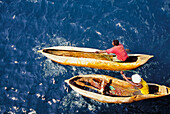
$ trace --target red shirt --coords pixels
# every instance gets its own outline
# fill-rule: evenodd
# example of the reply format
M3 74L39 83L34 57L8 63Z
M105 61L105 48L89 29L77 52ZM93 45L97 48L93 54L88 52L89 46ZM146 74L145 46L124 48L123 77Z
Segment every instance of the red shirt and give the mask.
M108 54L111 53L115 53L117 57L118 60L125 61L128 57L128 56L122 44L117 45L119 46L115 46L111 48L106 50L106 51Z

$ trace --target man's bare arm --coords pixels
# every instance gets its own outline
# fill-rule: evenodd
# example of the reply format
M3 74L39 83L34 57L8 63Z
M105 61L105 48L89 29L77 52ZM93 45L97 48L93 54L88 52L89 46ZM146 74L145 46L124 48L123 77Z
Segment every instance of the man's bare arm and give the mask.
M128 77L126 77L124 73L122 72L124 71L120 71L120 72L125 80L129 83L133 85L134 86L141 88L143 87L142 84L137 84L131 81L129 81Z
M102 51L96 51L96 53L106 53L106 51L104 50L100 50Z

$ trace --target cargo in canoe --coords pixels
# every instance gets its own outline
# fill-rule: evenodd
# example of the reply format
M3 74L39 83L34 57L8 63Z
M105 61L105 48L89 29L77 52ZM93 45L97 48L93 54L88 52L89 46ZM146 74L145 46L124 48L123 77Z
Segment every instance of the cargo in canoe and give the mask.
M62 64L67 65L77 66L94 68L98 69L111 70L116 71L127 70L131 70L136 68L146 63L149 59L153 57L152 55L138 54L128 54L129 58L124 62L120 61L113 61L116 56L114 55L110 55L106 53L96 53L94 52L99 51L98 49L86 48L77 47L65 46L58 46L54 47L51 47L40 50L37 52L40 52L48 58L55 62Z
M137 88L132 88L132 85L127 82L123 80L118 79L110 76L102 75L93 74L89 75L83 75L75 76L65 81L73 90L80 94L84 96L100 102L107 103L130 103L136 101L138 101L151 98L156 98L168 95L170 94L170 88L163 85L160 85L152 83L148 83L149 89L149 94L145 95L137 94L141 91ZM104 85L104 91L102 91L101 86ZM110 88L111 87L113 88Z

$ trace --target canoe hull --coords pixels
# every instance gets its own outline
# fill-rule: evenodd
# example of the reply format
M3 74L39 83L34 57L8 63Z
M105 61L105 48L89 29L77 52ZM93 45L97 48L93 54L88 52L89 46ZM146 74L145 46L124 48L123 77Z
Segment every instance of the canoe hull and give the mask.
M135 62L117 62L104 60L100 60L91 58L79 58L75 57L59 56L43 52L44 49L39 51L40 52L45 56L55 62L65 65L77 66L84 67L94 68L98 69L109 70L117 71L126 70L131 70L136 68L146 63L149 59L153 57L152 55L136 54L129 54L129 56L138 56L138 60ZM97 49L87 48L82 48L67 46L68 47L62 46L58 46L56 47L44 48L47 49L54 49L59 50L59 49L63 50L76 51L89 52L93 52L98 51Z
M120 97L120 96L118 97L108 96L92 92L81 89L71 84L70 81L71 80L77 77L83 77L90 78L88 77L92 78L91 77L97 78L96 77L102 78L101 77L106 80L112 79L114 83L115 81L116 83L116 84L120 83L120 86L128 87L132 86L130 84L123 80L120 80L109 76L103 75L99 75L93 74L91 75L84 75L76 76L70 79L65 81L73 90L80 94L84 96L100 102L107 103L131 103L135 101L138 101L146 99L162 97L163 96L169 95L170 93L170 88L165 86L156 84L150 83L150 85L154 85L159 86L159 90L160 94L154 95L156 94L139 95L132 96L128 97ZM167 93L166 94L167 89L169 92Z

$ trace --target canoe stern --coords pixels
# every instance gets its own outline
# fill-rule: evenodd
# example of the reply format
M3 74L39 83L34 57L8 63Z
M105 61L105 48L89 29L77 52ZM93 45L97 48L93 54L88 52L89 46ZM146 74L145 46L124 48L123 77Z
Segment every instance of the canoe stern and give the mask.
M36 52L41 53L42 53L42 50L39 50Z
M69 84L69 80L70 79L63 81L68 84Z
M149 55L149 59L154 57L154 55Z
M168 87L166 88L167 90L168 95L170 95L170 88Z

